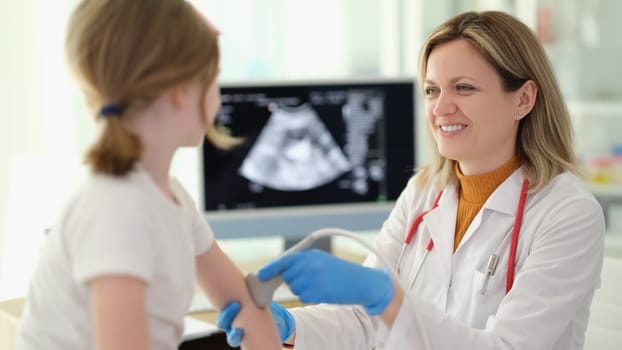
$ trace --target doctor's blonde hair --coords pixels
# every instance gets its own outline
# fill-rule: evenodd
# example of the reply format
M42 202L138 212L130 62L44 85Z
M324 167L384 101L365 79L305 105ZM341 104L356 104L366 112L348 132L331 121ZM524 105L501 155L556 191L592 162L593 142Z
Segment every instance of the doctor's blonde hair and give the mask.
M138 137L126 129L124 120L131 117L132 112L149 104L166 90L198 80L203 86L204 96L210 84L217 76L219 68L219 50L216 30L186 0L82 0L73 13L67 29L66 53L69 66L86 96L89 105L96 116L102 107L112 104L120 107L122 112L97 119L103 126L98 139L87 152L85 161L95 173L122 175L130 171L140 156L142 146ZM207 137L213 144L225 149L237 143L237 140L216 131L215 126L208 122L205 103L201 107Z
M572 125L551 65L539 40L527 26L515 18L505 13L496 11L469 12L458 15L439 26L428 38L422 48L419 65L419 83L422 88L425 80L428 59L432 51L439 45L460 39L468 41L491 64L500 76L504 89L509 92L518 90L528 79L534 81L538 88L535 105L529 114L520 120L516 144L516 154L530 183L530 191L538 191L548 184L554 177L566 171L578 174L572 143ZM420 169L415 176L416 184L422 186L434 184L442 188L457 180L454 169L455 161L442 156L434 143L434 155L431 164Z

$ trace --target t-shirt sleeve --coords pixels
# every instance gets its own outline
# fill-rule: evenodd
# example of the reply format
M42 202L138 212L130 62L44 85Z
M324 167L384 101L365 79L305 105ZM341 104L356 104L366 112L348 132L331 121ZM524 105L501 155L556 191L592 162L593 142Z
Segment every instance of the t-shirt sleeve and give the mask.
M211 228L207 222L201 210L197 206L195 202L182 185L176 178L173 178L172 184L176 190L176 192L181 198L184 208L189 211L192 219L192 234L194 246L194 253L196 257L206 252L211 247L214 240L214 234Z
M125 189L107 188L103 186L89 191L79 200L75 204L72 217L67 228L69 234L68 239L69 255L72 260L73 274L76 281L80 283L85 283L96 277L107 275L125 275L135 277L148 282L152 276L155 263L155 241L150 233L149 224L146 215L140 208L140 195L131 189Z
M214 234L211 228L202 214L199 210L194 210L195 214L193 217L193 235L195 251L195 256L201 255L208 250L211 246L214 240Z

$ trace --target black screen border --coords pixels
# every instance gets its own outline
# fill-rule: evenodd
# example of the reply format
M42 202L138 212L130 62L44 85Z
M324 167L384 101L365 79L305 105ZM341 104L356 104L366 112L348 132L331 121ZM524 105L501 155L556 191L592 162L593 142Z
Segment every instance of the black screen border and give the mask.
M239 81L223 82L219 84L221 92L230 89L254 89L282 87L293 87L297 88L304 87L328 87L332 88L353 87L367 88L385 85L407 85L412 88L412 117L410 123L410 131L394 119L386 120L386 135L390 135L391 139L386 141L394 143L406 142L398 147L409 147L412 155L412 167L404 168L402 178L388 178L388 197L387 204L372 202L354 202L326 204L263 207L247 209L207 210L205 202L206 186L204 145L200 148L199 157L199 188L200 192L199 201L200 208L211 216L224 214L238 217L253 213L267 213L271 215L277 214L281 211L303 212L307 210L318 211L326 210L331 211L343 209L362 208L367 211L376 207L385 209L393 203L406 184L407 179L413 174L414 168L417 163L416 141L417 135L416 115L417 111L417 87L415 78L406 77L402 78L345 79L256 81ZM387 169L394 158L401 158L387 151ZM390 176L395 175L396 168L386 172Z

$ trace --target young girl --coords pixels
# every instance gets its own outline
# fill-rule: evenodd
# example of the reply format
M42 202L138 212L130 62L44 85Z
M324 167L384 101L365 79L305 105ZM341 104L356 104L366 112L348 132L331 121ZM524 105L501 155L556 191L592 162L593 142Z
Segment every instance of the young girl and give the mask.
M176 349L181 341L184 315L190 304L195 289L195 272L202 287L215 307L220 309L233 300L242 300L240 323L247 331L242 347L248 349L279 349L280 343L269 312L256 307L250 297L241 273L219 248L209 227L180 183L168 175L172 159L178 147L199 145L206 133L211 141L225 148L236 141L215 132L213 122L220 103L219 89L216 80L219 69L219 53L216 31L185 0L83 0L70 19L66 45L69 62L102 128L101 135L85 157L93 173L68 204L49 235L31 284L27 305L20 327L17 343L17 349Z

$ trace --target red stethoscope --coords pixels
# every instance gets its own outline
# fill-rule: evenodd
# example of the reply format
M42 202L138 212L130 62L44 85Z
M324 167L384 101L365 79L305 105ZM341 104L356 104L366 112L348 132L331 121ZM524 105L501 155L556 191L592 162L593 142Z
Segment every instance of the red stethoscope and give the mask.
M524 179L513 228L511 235L511 241L509 251L508 268L506 280L506 294L510 291L513 285L515 268L516 254L519 234L523 216L525 203L528 190L528 180ZM436 197L431 208L421 213L416 217L411 226L405 239L397 261L397 271L400 275L400 270L401 262L405 253L406 248L411 242L424 216L437 207L443 192L442 189ZM411 289L429 253L434 248L434 240L430 238L426 247L424 254L416 268L414 276L411 280L408 288ZM499 258L497 254L492 254L489 260L486 270L486 275L482 289L482 295L485 291L489 277L493 275L496 269L497 263Z

